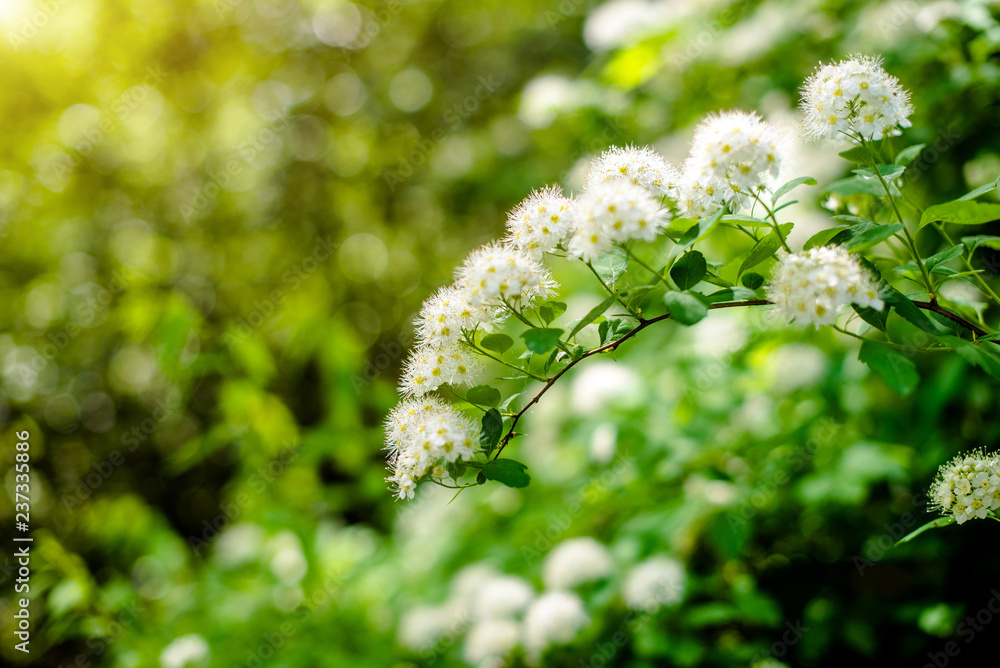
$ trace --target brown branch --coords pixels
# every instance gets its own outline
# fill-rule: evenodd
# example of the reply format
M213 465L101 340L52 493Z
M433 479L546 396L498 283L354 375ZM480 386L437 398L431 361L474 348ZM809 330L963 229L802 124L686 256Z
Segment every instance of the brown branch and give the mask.
M668 313L651 319L640 319L638 326L619 339L584 353L580 358L573 360L552 377L547 380L542 388L521 410L514 414L508 431L502 438L493 458L498 458L503 449L516 434L514 430L518 422L531 406L539 402L541 398L563 375L580 362L595 355L615 351L620 345L651 325L671 318L671 314ZM988 332L971 322L933 302L913 301L914 305L919 308L935 312L972 331L979 337L987 336ZM773 303L765 299L752 299L743 301L713 304L707 307L711 310L764 305ZM1000 341L992 340L994 344L1000 345Z

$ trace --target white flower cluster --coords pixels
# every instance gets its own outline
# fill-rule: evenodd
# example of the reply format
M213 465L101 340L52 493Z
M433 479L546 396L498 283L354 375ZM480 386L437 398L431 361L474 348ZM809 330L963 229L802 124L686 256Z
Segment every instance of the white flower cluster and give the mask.
M807 136L814 138L839 138L844 134L858 134L867 139L879 139L888 134L898 133L897 128L910 127L909 117L913 110L907 91L901 87L897 79L883 69L880 58L857 55L845 61L820 66L803 86L801 104Z
M505 575L479 564L466 567L453 578L450 598L439 606L417 606L405 615L400 624L399 635L401 644L415 651L423 650L446 635L455 636L468 629L462 653L467 664L481 668L499 668L515 663L522 654L530 665L539 665L549 649L573 643L592 622L585 601L573 588L610 578L615 575L615 565L607 548L592 538L573 538L560 543L547 555L543 564L544 591L539 595L527 581L515 576ZM665 556L653 556L629 570L621 591L622 599L629 608L651 613L663 607L675 606L683 598L686 575L682 564Z
M523 305L529 305L539 298L546 298L554 292L556 285L548 271L540 262L523 252L503 243L494 242L483 246L472 252L456 273L456 283L474 307L500 307L511 301Z
M479 451L478 428L475 421L461 413L449 404L436 397L423 397L403 401L392 410L387 418L385 428L389 468L392 474L387 480L394 488L397 498L413 498L417 481L429 473L437 480L448 480L448 475L444 464L459 461L468 461Z
M755 113L731 111L706 117L696 128L690 153L684 164L680 190L680 204L689 217L695 218L726 204L734 211L752 204L754 195L776 184L783 164L788 160L789 150L785 136L774 126L764 121Z
M534 191L520 204L509 213L507 225L508 233L506 240L511 246L540 261L545 253L553 251L565 238L574 226L574 216L573 201L563 196L561 190L555 187L549 187L538 191Z
M205 665L210 653L210 649L206 640L198 634L188 634L175 639L162 650L159 659L162 668L184 668Z
M839 307L851 304L882 310L884 303L871 276L861 265L859 261L841 246L825 246L810 249L800 254L787 254L774 268L767 291L776 311L789 321L818 326L834 324Z
M653 241L669 220L668 213L648 190L625 179L596 183L583 193L577 201L577 227L568 245L568 256L590 261L608 251L615 242L619 243L634 239Z
M1000 457L985 455L980 449L962 456L956 457L940 468L937 476L930 489L931 506L943 514L954 516L959 525L973 518L985 519L991 512L1000 509Z
M600 184L623 180L642 187L657 196L674 196L680 175L676 167L668 162L650 147L612 147L592 163L586 178L586 185L588 189Z

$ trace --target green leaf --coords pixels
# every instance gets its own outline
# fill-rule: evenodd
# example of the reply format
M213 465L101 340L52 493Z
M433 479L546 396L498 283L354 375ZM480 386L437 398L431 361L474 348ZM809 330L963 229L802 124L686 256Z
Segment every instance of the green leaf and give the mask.
M497 407L502 398L500 391L488 385L478 385L469 389L465 395L467 400L472 403L482 406L490 406Z
M846 245L849 250L854 251L862 250L878 244L903 230L904 226L901 222L890 225L878 225L864 230L853 235Z
M664 300L671 315L678 322L684 325L692 325L700 321L707 315L708 309L705 303L693 294L682 292L670 291L665 293Z
M741 265L739 272L741 274L748 269L757 265L771 257L781 246L781 240L776 231L772 231L755 244ZM781 233L786 238L793 227L793 223L786 223L779 226Z
M675 251L683 251L705 237L714 227L722 217L725 210L721 208L711 216L700 220L683 234L677 243Z
M565 303L553 300L549 300L540 305L538 309L540 315L546 324L550 323L561 315L566 311L567 307Z
M1000 220L1000 204L987 204L962 200L958 200L947 203L928 207L921 217L919 227L921 228L935 221L940 221L946 223L964 225L979 225Z
M544 354L557 346L564 331L564 330L556 328L534 328L525 332L521 335L525 342L527 349L533 353L538 354Z
M514 341L507 335L500 333L488 334L481 339L480 346L483 348L497 353L501 355L513 346Z
M572 338L585 327L593 322L605 312L615 301L616 297L613 295L607 298L597 306L590 310L573 328L570 332L567 338Z
M955 258L961 256L965 249L964 244L959 244L951 248L933 255L924 260L924 265L927 271L932 271L940 265L943 265Z
M530 476L526 472L527 465L511 459L496 459L486 462L482 468L482 472L486 479L496 481L513 488L520 488L527 487L530 482Z
M959 198L958 201L966 201L975 199L982 195L995 190L1000 186L1000 176L994 182L984 185L973 190Z
M915 364L897 351L879 343L869 340L864 340L857 358L882 376L888 386L899 394L904 396L913 391L919 381L919 377Z
M496 408L490 408L484 415L482 419L482 430L480 440L485 451L488 456L497 445L501 438L503 430L503 420L501 415Z
M924 144L919 144L905 148L897 155L894 161L894 164L904 166L904 167L914 160L920 153L926 145Z
M884 301L893 306L899 315L923 331L936 335L940 334L940 329L908 298L896 289L884 284L881 288L885 295Z
M828 185L824 192L845 195L854 195L863 194L877 196L885 196L885 191L879 181L874 178L864 178L856 176L836 181ZM900 193L897 187L891 183L887 183L893 196L899 196Z
M754 292L764 285L765 279L761 274L753 272L748 272L742 276L741 281L742 285Z
M818 182L812 177L799 177L789 181L778 188L774 193L771 200L773 205L784 195L796 187L803 184L813 186L817 185Z
M617 280L625 271L629 263L629 258L623 249L616 246L592 261L591 265L602 281L612 287Z
M997 347L994 343L988 347L971 342L953 335L939 335L938 339L943 343L952 347L959 356L969 363L978 366L995 378L1000 379L1000 357L993 349Z
M839 153L839 156L849 161L859 164L867 164L869 160L869 151L864 147L858 146Z
M910 541L919 535L929 530L946 526L956 523L956 518L953 516L949 516L936 519L920 527L902 538L895 543L895 547L901 545Z
M853 310L868 324L884 332L886 331L888 310L878 311L871 307L864 306L860 306L856 304L852 304Z
M864 224L870 226L878 224L867 218L853 215L841 214L833 216L834 219L846 221L850 225Z
M721 217L721 222L731 222L740 223L746 227L766 227L771 225L770 221L752 216L743 214L728 214Z
M723 302L738 301L755 298L756 294L754 290L744 287L734 286L719 290L711 294L706 297L707 301L713 304ZM750 275L757 275L755 274L747 274Z
M1000 237L988 235L978 235L974 236L961 237L961 241L969 248L970 255L978 248L982 246L996 250L1000 250Z
M707 271L707 263L702 253L696 250L692 250L681 256L670 270L670 275L681 290L685 290L693 287L699 283L704 277Z
M905 170L905 166L895 165L877 165L879 174L887 181L891 181L897 178L903 174ZM853 170L853 173L864 178L875 178L875 172L869 167L862 168Z
M842 225L822 230L811 237L804 244L803 249L808 250L814 247L819 247L827 245L832 242L838 237L850 229L850 226ZM849 238L850 234L846 234L844 238Z

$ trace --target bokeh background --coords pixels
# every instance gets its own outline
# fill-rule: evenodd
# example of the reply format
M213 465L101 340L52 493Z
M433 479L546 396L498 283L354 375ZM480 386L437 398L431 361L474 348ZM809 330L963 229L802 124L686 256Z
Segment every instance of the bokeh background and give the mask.
M383 483L381 419L396 400L395 383L419 304L473 247L502 234L505 213L534 188L553 182L577 190L587 160L611 144L650 144L680 162L697 119L717 109L754 109L796 132L797 88L818 62L860 52L884 54L887 69L912 91L916 110L904 140L929 144L908 185L919 202L945 201L1000 174L1000 10L995 2L803 0L424 1L254 0L3 0L0 7L0 475L0 543L13 545L14 431L29 430L32 450L32 655L13 651L14 550L0 549L0 662L44 666L461 666L465 626L448 615L461 569L478 563L540 585L541 557L563 539L591 535L608 546L621 573L585 597L594 624L548 666L596 665L597 648L623 626L626 613L616 589L631 565L654 553L681 559L689 575L682 604L655 614L601 665L748 665L769 657L796 666L925 665L952 640L962 649L956 664L993 653L993 626L966 642L956 625L996 596L998 527L983 521L930 533L908 546L887 550L899 523L930 520L923 494L938 465L959 451L995 444L1000 433L996 381L950 355L917 356L921 384L902 399L857 361L857 342L831 333L785 328L762 312L717 313L694 329L651 329L612 360L590 360L544 398L510 453L530 466L534 483L524 491L486 485L452 497L426 488L410 503L393 502ZM830 144L797 145L797 171L827 183L850 172ZM793 245L832 222L815 187L802 193ZM572 313L584 313L599 297L584 275L560 267ZM208 646L187 663L164 649L192 633ZM992 281L1000 258L985 247L975 257ZM709 248L721 259L735 252L723 235ZM810 629L782 646L787 623ZM928 255L941 241L929 232L919 238Z

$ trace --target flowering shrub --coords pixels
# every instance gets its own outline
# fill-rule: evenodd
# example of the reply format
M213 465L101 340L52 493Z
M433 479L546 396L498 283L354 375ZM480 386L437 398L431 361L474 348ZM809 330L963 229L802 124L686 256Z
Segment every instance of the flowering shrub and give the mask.
M923 208L908 197L901 179L923 146L900 147L894 138L910 125L910 95L876 58L860 55L838 63L820 66L802 88L803 136L851 145L839 155L858 165L852 177L827 186L825 192L850 201L849 213L831 216L831 226L812 236L797 253L786 240L795 223L780 221L788 193L799 186L818 184L813 178L788 174L793 152L791 137L753 112L731 111L708 115L696 128L689 155L679 170L649 147L613 147L591 163L583 192L569 199L554 185L532 193L508 215L506 239L476 249L456 272L456 281L424 302L417 324L418 344L410 354L400 387L404 397L418 397L437 390L454 401L453 409L437 398L414 436L403 414L413 414L418 404L408 398L387 420L390 480L398 498L412 498L417 483L425 481L459 490L491 481L522 488L531 480L524 464L500 456L515 435L519 421L568 370L592 356L608 354L649 327L670 319L682 326L693 326L715 309L765 306L790 323L830 328L863 341L859 357L903 395L919 382L908 355L920 350L951 351L1000 378L1000 361L993 349L1000 339L973 320L979 315L966 304L947 300L939 289L951 280L978 287L984 299L1000 300L969 262L976 245L1000 241L997 237L965 237L955 244L947 226L974 227L1000 218L1000 206L975 202L977 197L997 187L997 181L951 202ZM954 462L944 469L932 492L937 508L958 521L995 515L995 463L978 455ZM567 303L555 299L558 289L546 262L583 262L605 294L605 300L581 317L566 322ZM728 230L746 236L745 250L736 257L711 258L700 249ZM927 258L921 255L914 235L929 227L946 240L950 248ZM489 382L492 371L525 384L525 391L505 396ZM908 344L908 326L927 334L934 345L922 348ZM481 412L479 435L461 411ZM522 327L520 343L503 331L506 322ZM588 565L600 572L603 561L590 556ZM961 259L964 271L946 266ZM568 577L561 566L551 578Z

